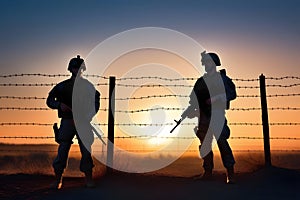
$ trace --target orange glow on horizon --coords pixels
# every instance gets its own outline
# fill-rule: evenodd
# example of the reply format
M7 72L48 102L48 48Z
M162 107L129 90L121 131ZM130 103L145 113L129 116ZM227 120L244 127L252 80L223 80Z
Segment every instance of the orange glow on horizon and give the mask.
M141 76L156 75L161 77L172 78L178 73L183 77L196 77L200 74L186 61L180 57L164 51L154 50L149 49L147 50L130 52L113 62L105 72L104 76L114 75L118 78L138 74ZM33 111L1 110L0 122L30 122L51 124L59 121L56 111ZM0 136L53 136L52 126L0 126ZM129 110L149 109L157 105L165 107L178 107L188 105L188 98L184 99L181 105L176 98L168 98L147 99L139 100L130 100L127 105ZM46 97L52 87L1 87L1 95L6 96L29 96ZM116 86L116 98L148 96L147 95L175 94L167 88L135 88L135 90L127 92L127 88ZM261 123L261 115L260 110L251 111L234 111L228 110L227 117L229 123L249 122L254 123ZM262 126L231 125L231 137L262 137ZM46 108L45 99L36 100L0 99L1 103L1 107L36 107ZM269 112L269 122L295 122L299 119L297 110L274 110ZM276 126L270 126L270 137L299 137L299 126ZM299 107L299 97L279 97L277 98L268 98L268 108L285 107ZM263 140L230 139L230 143L233 149L263 149ZM239 98L231 103L231 108L260 108L260 98ZM53 78L46 78L40 77L28 78L24 77L19 79L10 79L11 82L46 83L59 82L67 77ZM299 147L299 141L275 140L271 140L271 149L294 149ZM40 140L6 139L0 139L1 143L54 143L54 139ZM150 123L153 121L147 112L129 114L135 123ZM267 94L296 93L297 87L291 88L267 88ZM233 78L259 78L245 76L234 77L235 74L243 74L242 70L230 67L227 72ZM237 89L238 95L248 94L259 95L259 89ZM107 123L107 112L101 111L96 116L98 123ZM173 123L173 119L179 119L181 111L169 111L173 112L165 123ZM108 97L108 86L99 86L98 88L101 93L101 97ZM140 71L134 72L142 66L146 68L151 66L157 71L146 71L144 75ZM185 95L189 95L192 88L178 88L177 92ZM249 84L255 86L259 85L258 81L253 83L241 82L235 81L236 86L246 85ZM146 144L151 145L163 144L163 140L153 139ZM166 69L158 71L159 67L156 63L166 66L173 70L173 74ZM122 140L119 145L129 146L134 144L130 141ZM101 108L107 108L108 105L106 100L101 100ZM123 136L122 130L116 127L116 136ZM141 84L133 81L135 80L129 80L121 84ZM118 119L121 114L117 114L116 123L128 123ZM180 83L161 81L160 84L180 84ZM107 135L107 127L103 126L99 128ZM150 80L142 84L158 84L154 81ZM116 110L120 110L120 104L117 100L116 105ZM195 81L187 81L186 84L193 85ZM197 148L198 142L193 142L193 148ZM188 131L192 132L193 130L186 130L182 129L182 131ZM105 82L109 80L100 80L100 82ZM291 83L284 82L284 86ZM95 82L94 78L89 79ZM117 84L122 82L117 80ZM136 143L140 143L137 139Z

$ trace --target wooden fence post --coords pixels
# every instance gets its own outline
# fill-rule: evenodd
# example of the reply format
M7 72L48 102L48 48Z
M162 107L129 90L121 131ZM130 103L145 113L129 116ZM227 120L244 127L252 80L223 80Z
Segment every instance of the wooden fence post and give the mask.
M262 73L259 78L260 84L260 92L261 102L262 120L263 129L264 145L265 164L266 167L272 166L271 162L270 143L269 130L268 111L267 103L266 92L265 76Z
M107 173L110 174L113 172L113 166L114 148L114 123L115 105L115 77L110 76L109 79L109 101L108 120L108 133L107 152Z

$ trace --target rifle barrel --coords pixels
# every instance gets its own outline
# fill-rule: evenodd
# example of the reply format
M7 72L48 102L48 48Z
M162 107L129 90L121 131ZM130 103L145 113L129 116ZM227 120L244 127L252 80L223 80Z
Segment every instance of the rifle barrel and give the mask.
M176 124L170 132L171 133L174 131L181 122L182 121L182 117L181 119L177 121L178 120L173 120L177 123Z

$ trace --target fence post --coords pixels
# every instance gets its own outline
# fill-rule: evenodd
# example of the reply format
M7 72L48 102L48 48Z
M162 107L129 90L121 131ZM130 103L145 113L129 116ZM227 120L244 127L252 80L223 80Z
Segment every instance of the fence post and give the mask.
M269 130L268 111L266 95L266 90L265 77L262 73L259 78L260 84L260 92L261 102L262 120L263 129L264 145L265 162L265 166L269 167L270 166L272 165L271 162L270 143Z
M114 148L114 122L115 104L115 77L110 76L109 79L109 101L108 120L108 133L107 152L107 173L110 174L113 172L113 166Z

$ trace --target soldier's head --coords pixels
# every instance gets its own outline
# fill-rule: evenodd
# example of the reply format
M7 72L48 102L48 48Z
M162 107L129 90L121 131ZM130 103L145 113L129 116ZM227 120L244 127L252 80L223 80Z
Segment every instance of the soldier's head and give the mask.
M77 55L77 57L71 59L68 66L68 70L73 74L77 75L78 72L82 70L83 71L87 70L86 69L85 63L83 59L79 57L81 56L79 55Z
M205 51L201 53L201 60L202 64L205 68L205 71L208 72L212 70L215 70L217 66L221 66L221 63L219 58L217 54L215 53L206 53L206 51Z

